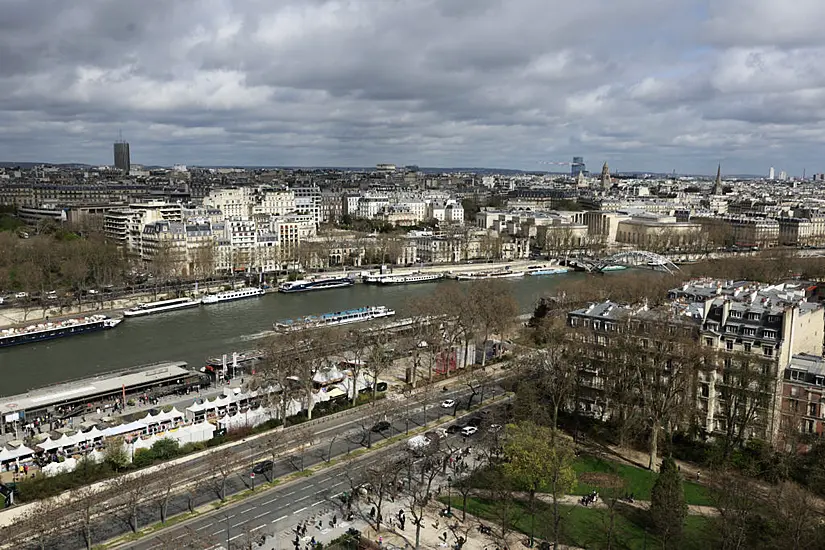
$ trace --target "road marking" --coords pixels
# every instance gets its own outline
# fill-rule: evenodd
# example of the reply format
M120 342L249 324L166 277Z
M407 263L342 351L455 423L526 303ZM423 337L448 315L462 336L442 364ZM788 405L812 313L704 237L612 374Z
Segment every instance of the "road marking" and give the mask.
M200 527L198 527L194 530L199 531L205 529L212 526L212 524L206 524Z
M265 512L253 517L252 519L257 519L269 514L272 511L267 511Z
M287 493L282 496L289 496L295 494L295 491L293 491L288 493Z
M288 517L287 515L284 515L272 521L271 523L275 523Z
M311 505L311 507L313 507L323 503L325 501L321 500L323 501L319 501Z
M230 541L234 540L242 536L243 536L243 534L239 534L227 539Z
M263 524L259 526L251 529L252 533L253 532L262 528L265 527L265 524Z
M241 516L243 514L245 514L255 509L255 507L251 507L247 509L240 512Z
M236 528L241 526L248 522L250 520L245 520L241 522L232 526L232 528Z
M279 498L281 497L276 497L274 498L269 500L261 503L261 506L264 506L270 504L274 502Z
M293 512L293 515L297 514L306 510L307 508L308 507L304 507L300 509Z
M222 529L222 530L217 531L211 534L211 536L215 536L217 535L225 532L226 531Z
M312 495L308 494L295 500L295 502L300 502L298 501L304 500L310 497Z

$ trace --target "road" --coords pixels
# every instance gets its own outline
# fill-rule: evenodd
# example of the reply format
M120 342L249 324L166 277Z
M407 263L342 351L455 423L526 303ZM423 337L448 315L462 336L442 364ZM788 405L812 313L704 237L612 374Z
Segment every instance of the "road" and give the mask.
M193 536L193 532L211 537L220 528L215 525L222 517L231 529L243 527L243 533L252 528L264 529L264 524L280 528L277 523L296 513L317 508L342 487L342 478L336 467L319 473L314 476L261 492L259 496L222 509L221 513L231 509L226 518L213 513L189 522L184 526L171 529L173 536ZM356 415L342 418L320 426L316 432L317 443L308 449L281 458L274 463L274 476L279 478L334 458L343 456L366 445L364 441L364 417L370 414L369 407L362 407ZM410 430L440 416L454 411L439 408L440 400L449 398L458 400L458 412L465 409L470 391L463 388L436 394L425 412L422 407L414 407L405 417L393 420L391 429L373 436L373 442L406 432L408 418ZM227 496L252 488L254 480L249 476L252 463L269 456L266 452L252 453L244 444L232 449L237 457L248 465L227 478L226 492ZM94 544L113 539L130 531L124 514L114 511L102 515L91 529ZM207 459L203 458L186 465L182 472L186 479L204 479L211 476ZM218 490L216 484L205 484L196 491L193 499L194 507L201 507L217 500ZM61 540L48 548L63 549L86 548L80 529L62 535ZM138 526L145 526L160 521L159 507L155 505L142 505L138 512ZM123 547L138 550L163 547L169 547L169 531L160 539L154 536ZM184 494L172 497L168 507L168 517L188 511L188 499ZM501 395L504 391L499 385L486 389L485 396ZM374 460L371 452L364 460ZM379 454L389 451L377 450L372 453ZM225 524L220 529L227 530Z

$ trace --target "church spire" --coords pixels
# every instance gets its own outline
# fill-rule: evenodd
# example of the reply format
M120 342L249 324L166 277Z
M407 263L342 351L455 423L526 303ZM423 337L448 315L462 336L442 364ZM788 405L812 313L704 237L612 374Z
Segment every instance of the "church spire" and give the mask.
M721 164L719 164L717 169L717 173L714 187L713 192L714 195L722 195L723 191L721 175Z
M610 187L611 183L611 179L608 164L609 163L605 162L602 169L601 174L601 187L602 191L607 191Z

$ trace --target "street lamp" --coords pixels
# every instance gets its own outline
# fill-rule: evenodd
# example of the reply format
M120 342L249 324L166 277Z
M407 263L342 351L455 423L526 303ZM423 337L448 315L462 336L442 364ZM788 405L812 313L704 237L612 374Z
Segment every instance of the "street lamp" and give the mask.
M448 508L447 506L448 518L451 514L451 484L452 480L451 476L447 476L448 486Z

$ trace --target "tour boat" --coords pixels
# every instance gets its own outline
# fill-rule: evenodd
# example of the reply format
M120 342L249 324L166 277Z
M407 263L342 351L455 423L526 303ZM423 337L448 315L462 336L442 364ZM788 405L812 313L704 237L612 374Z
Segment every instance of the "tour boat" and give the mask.
M176 298L172 299L145 303L126 310L123 313L124 317L136 317L177 310L198 307L200 304L200 300L189 298Z
M93 315L88 317L67 319L63 321L42 323L22 328L12 328L0 330L0 347L11 346L70 336L114 328L120 323L122 319L113 319L103 315Z
M388 317L395 315L395 311L384 306L369 306L356 309L324 314L317 316L308 316L296 319L283 320L275 323L274 326L275 330L281 332L289 332L317 328L370 321L376 319Z
M255 297L261 296L265 294L265 290L257 287L246 287L207 295L202 298L202 304L214 304L223 302Z
M285 282L280 284L278 288L279 292L286 293L300 292L348 287L354 285L354 280L348 277L329 277L325 278L317 278Z

